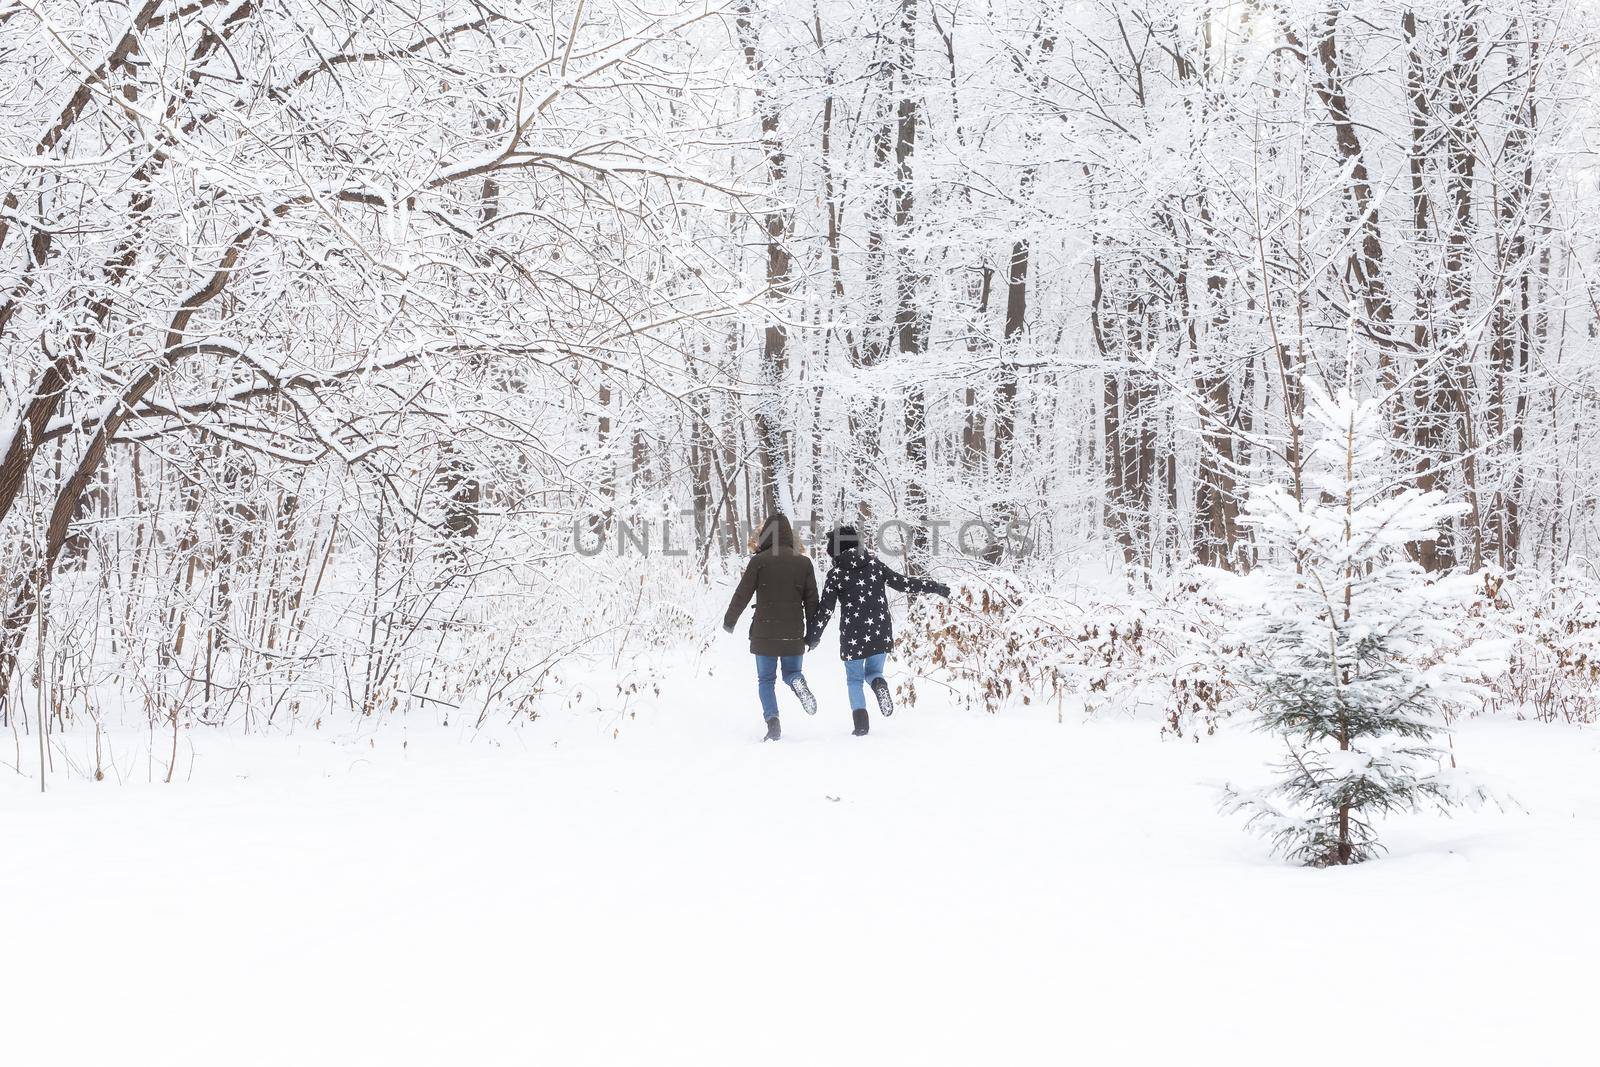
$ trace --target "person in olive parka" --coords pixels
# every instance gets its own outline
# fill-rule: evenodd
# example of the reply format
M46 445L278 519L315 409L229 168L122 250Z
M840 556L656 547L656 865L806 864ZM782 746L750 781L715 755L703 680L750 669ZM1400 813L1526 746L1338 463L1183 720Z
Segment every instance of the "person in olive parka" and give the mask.
M808 714L816 713L816 702L801 672L807 630L818 611L819 597L812 560L798 550L790 522L782 513L775 513L763 524L752 556L730 602L724 618L724 629L731 634L741 613L754 595L755 609L749 632L750 649L756 660L759 697L767 727L766 740L779 740L781 732L775 682L781 664L782 677Z

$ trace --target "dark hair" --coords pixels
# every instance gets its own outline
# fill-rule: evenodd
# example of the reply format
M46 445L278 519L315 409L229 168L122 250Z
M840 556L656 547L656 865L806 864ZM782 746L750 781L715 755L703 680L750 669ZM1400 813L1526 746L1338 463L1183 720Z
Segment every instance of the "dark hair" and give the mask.
M830 558L836 558L845 552L861 546L861 538L856 528L852 525L842 525L834 528L827 536L826 549Z
M780 552L795 552L795 540L792 527L787 517L781 513L772 513L764 523L757 538L756 550L759 552L769 550Z

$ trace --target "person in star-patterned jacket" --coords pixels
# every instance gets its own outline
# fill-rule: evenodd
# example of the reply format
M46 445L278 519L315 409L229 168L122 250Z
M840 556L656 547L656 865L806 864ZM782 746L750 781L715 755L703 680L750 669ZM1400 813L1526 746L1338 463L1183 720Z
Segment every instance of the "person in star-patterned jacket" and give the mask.
M888 587L907 593L933 593L947 598L951 590L942 583L900 574L864 547L854 526L841 526L829 533L826 547L833 564L826 579L816 614L808 620L807 647L815 650L837 604L840 609L840 658L844 660L856 736L869 732L864 686L871 686L883 715L893 713L889 689L883 673L886 657L894 643L886 591Z

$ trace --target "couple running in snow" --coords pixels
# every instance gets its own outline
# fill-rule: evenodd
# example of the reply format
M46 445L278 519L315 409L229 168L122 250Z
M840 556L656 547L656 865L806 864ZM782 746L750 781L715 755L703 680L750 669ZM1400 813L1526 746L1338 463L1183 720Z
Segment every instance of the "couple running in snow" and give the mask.
M882 715L889 716L893 709L889 686L883 675L886 656L894 643L885 586L907 593L933 593L947 598L951 590L942 583L901 575L867 550L854 526L839 526L828 534L826 548L832 564L819 599L812 561L798 547L790 521L781 513L771 516L762 526L754 551L725 614L724 629L730 633L753 595L757 604L749 633L751 653L756 657L758 692L767 729L766 741L782 737L775 686L779 671L808 714L816 714L817 703L802 674L803 652L816 648L836 606L840 608L840 655L844 663L856 737L869 733L865 688L871 687Z

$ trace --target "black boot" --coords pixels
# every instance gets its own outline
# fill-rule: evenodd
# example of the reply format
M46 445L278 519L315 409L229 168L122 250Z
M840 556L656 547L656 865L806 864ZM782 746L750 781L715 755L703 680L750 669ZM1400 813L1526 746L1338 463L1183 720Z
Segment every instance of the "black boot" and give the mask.
M791 689L800 701L803 709L808 715L815 715L817 711L817 703L803 676L801 676L788 683Z
M868 734L869 730L869 719L866 709L854 709L852 713L854 725L853 736L864 736Z
M766 720L767 732L763 740L766 741L776 741L781 739L781 729L778 715L774 716Z
M871 687L877 699L878 706L882 715L889 716L893 714L893 705L889 685L883 677L872 679Z

